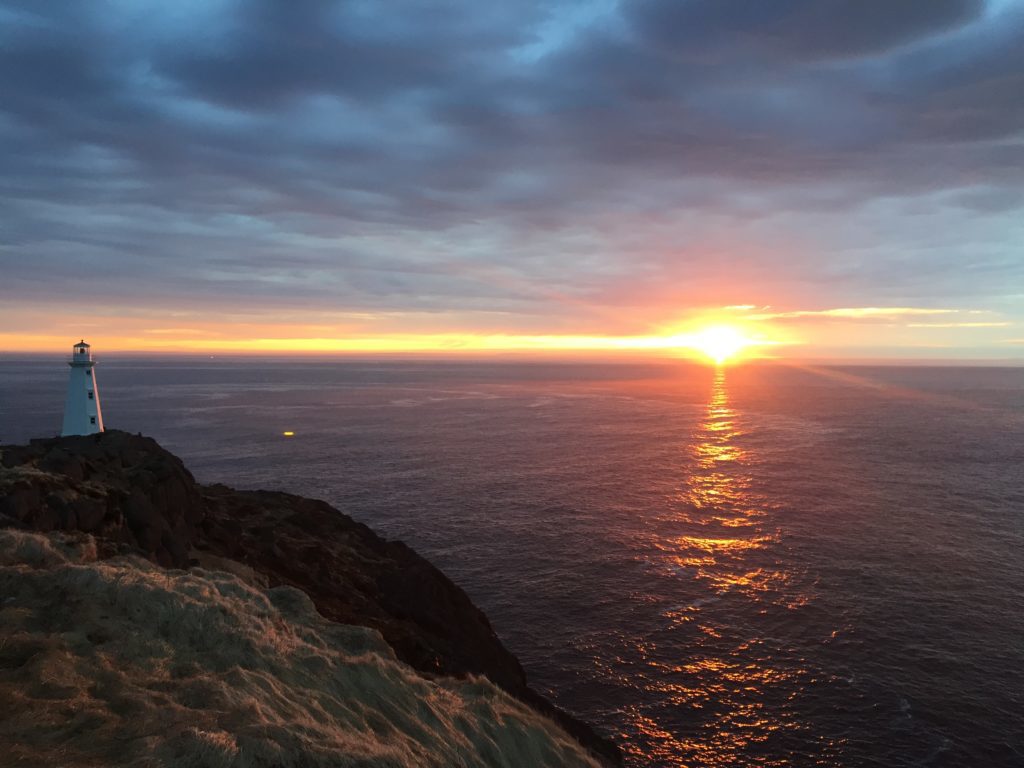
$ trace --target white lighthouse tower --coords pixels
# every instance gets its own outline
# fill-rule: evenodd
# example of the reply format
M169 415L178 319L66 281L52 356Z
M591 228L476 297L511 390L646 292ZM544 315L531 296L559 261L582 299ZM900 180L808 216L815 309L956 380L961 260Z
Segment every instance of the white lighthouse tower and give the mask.
M90 346L83 340L74 345L70 363L71 371L65 406L61 436L98 433L104 430L99 398L94 371L95 362L92 357Z

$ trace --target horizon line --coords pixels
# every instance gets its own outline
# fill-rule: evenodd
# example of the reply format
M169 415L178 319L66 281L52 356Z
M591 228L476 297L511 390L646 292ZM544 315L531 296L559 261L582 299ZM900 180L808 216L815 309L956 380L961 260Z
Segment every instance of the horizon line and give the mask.
M96 356L96 361L142 359L195 360L287 360L429 362L524 362L609 364L682 363L714 368L715 364L692 354L641 352L633 350L507 350L454 350L450 349L406 351L278 350L263 352L251 350L230 350L206 351L184 350L114 349ZM920 357L901 355L821 355L792 357L751 356L727 362L723 367L732 368L754 365L804 365L808 364L841 365L980 367L1024 367L1024 357ZM66 354L47 350L19 350L11 352L0 350L0 363L12 363L22 359L35 361L43 359L65 362Z

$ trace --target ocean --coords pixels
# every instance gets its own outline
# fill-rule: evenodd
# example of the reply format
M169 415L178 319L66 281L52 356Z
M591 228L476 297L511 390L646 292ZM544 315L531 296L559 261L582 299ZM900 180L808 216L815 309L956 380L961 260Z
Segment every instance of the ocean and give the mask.
M111 359L100 361L97 376L106 426L149 435L182 458L200 481L283 490L323 499L387 536L405 541L445 571L488 614L498 634L523 663L535 688L620 742L631 766L1024 766L1024 368L832 367L753 363L717 369L680 362L634 364L138 359ZM60 359L0 360L0 443L18 443L59 432L67 369Z

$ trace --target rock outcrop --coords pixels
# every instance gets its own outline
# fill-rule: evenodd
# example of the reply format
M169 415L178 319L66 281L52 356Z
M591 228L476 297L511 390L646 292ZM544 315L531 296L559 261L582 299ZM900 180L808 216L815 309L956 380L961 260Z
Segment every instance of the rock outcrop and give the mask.
M25 446L3 446L0 452L0 525L38 531L77 531L93 535L101 558L135 553L161 566L178 569L197 565L232 573L260 588L294 587L307 594L322 616L336 623L377 629L399 659L428 675L454 677L482 675L518 699L553 719L607 765L621 764L618 748L581 722L559 710L529 688L521 665L496 637L485 615L445 575L402 543L387 540L323 502L276 492L234 490L220 485L200 486L180 461L150 438L114 431L94 435L36 440Z
M164 567L188 567L191 547L198 541L199 527L206 515L200 487L179 459L161 448L154 440L117 431L33 441L27 446L2 446L0 457L0 524L18 524L38 531L75 530L90 533L114 543L128 545Z

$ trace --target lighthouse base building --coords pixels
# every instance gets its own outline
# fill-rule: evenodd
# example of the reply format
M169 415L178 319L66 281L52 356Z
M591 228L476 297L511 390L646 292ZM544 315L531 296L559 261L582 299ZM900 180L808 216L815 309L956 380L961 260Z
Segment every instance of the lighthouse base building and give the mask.
M97 433L104 430L98 390L94 371L95 363L92 357L90 345L83 340L74 346L72 357L68 364L71 368L64 411L63 425L61 435L83 435Z

